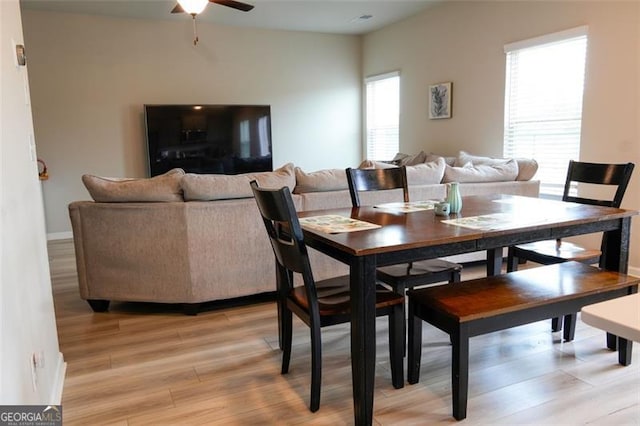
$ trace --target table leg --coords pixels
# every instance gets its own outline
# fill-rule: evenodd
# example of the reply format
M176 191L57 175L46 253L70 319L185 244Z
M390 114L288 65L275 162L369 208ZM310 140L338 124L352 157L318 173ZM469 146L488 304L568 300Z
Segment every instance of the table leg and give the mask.
M575 335L575 331L577 319L577 314L569 314L564 316L563 336L565 341L570 341L574 340Z
M599 266L604 269L627 273L628 265L630 238L630 233L631 217L620 219L620 228L612 231L605 232L603 236L602 249Z
M452 345L452 394L453 416L456 420L461 420L466 418L468 391L468 374L469 352L469 335L466 326L462 325L451 335Z
M602 245L602 254L600 258L599 266L604 269L616 271L623 273L627 273L628 269L631 217L627 217L620 219L620 228L612 231L605 232L603 236ZM617 336L607 332L606 337L607 348L611 350L616 350L618 342Z
M502 270L503 256L502 258L503 248L495 248L493 249L489 249L486 251L487 263L487 276L493 276L502 274Z
M619 364L624 365L622 366L627 366L631 364L632 348L633 342L629 340L619 337L618 340L618 356Z
M375 330L376 317L375 312L376 287L375 256L356 257L350 266L351 323L351 356L355 425L371 425L373 414L373 399L376 349Z

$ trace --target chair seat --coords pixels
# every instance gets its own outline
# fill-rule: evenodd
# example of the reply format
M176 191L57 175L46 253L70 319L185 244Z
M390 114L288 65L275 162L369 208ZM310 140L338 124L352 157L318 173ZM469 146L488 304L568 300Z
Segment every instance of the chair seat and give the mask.
M522 251L533 252L541 257L548 258L556 258L565 261L576 261L584 263L588 261L596 262L599 258L601 254L600 250L584 248L578 245L566 241L562 241L558 244L557 240L546 240L516 246L516 257L520 257L517 252ZM536 261L532 256L523 256L526 258Z
M451 281L451 274L456 272L459 274L462 269L461 265L441 259L432 259L421 261L413 262L409 268L409 264L403 264L381 267L377 269L377 278L381 281L394 287L399 285L408 288L445 281Z
M346 314L350 312L349 276L342 276L334 278L328 279L316 282L316 287L318 298L319 311L321 316ZM404 304L405 298L384 288L382 285L376 285L376 308L381 308L398 304ZM308 311L309 305L304 286L292 288L290 297L294 302Z
M461 265L441 259L432 259L423 261L413 262L410 269L408 264L392 265L378 268L378 271L380 271L387 275L395 277L403 277L409 275L414 276L454 270L461 271L462 267Z

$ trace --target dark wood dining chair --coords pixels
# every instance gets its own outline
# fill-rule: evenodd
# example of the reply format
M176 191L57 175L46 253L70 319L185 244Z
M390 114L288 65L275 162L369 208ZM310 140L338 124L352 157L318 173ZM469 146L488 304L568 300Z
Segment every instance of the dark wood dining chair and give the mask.
M387 266L378 268L376 273L378 280L388 285L398 294L404 295L406 290L414 287L441 282L459 282L462 268L459 264L439 259L431 259L404 264ZM353 207L360 207L359 192L399 189L403 189L403 202L409 202L409 194L406 173L406 167L398 167L382 169L359 169L347 168L346 171L349 189Z
M288 373L292 347L292 313L295 313L310 329L312 366L310 409L313 413L319 409L321 376L321 327L350 322L350 292L349 275L318 281L314 280L307 249L303 239L303 232L298 219L288 186L278 189L259 188L255 180L250 184L272 246L276 261L278 290L278 305L283 354L281 371L282 375ZM376 294L376 316L388 315L389 327L389 349L393 388L402 388L404 383L403 369L404 335L404 297L377 285ZM293 287L293 273L301 274L304 286Z
M562 198L563 201L572 202L583 204L613 207L619 208L630 180L634 167L634 163L613 164L581 162L570 160ZM508 247L507 268L508 273L517 270L518 264L528 261L545 265L573 261L590 264L594 264L599 262L606 239L606 234L602 240L600 249L582 247L576 244L559 239L542 241ZM612 199L590 198L571 195L572 186L579 183L615 187L615 192ZM559 331L562 325L559 318L554 318L552 322L552 331Z

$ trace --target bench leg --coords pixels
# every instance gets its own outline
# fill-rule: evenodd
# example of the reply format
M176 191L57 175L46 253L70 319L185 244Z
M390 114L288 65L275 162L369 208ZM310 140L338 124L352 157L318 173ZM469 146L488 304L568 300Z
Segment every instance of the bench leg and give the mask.
M457 330L453 332L451 336L453 345L452 350L452 394L453 416L456 420L462 420L466 418L468 391L468 374L469 352L469 338L468 331L465 326L460 326Z
M419 379L420 371L422 344L422 319L416 316L414 311L415 306L410 297L409 300L408 327L407 363L407 378L409 384L413 384L418 383Z
M617 348L617 336L614 335L608 332L606 333L607 343L607 348L611 350L616 350Z
M563 336L565 341L572 341L575 336L575 331L577 319L577 314L572 314L564 315Z
M622 366L627 366L631 364L632 348L632 341L619 337L618 340L618 356L619 364L624 365Z

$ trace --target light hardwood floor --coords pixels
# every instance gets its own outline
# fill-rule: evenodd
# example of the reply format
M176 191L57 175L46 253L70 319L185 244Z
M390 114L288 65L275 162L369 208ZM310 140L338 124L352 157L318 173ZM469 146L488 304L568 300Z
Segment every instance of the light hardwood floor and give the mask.
M68 365L62 402L65 425L160 425L165 424L252 425L285 424L348 425L353 423L348 324L323 329L323 373L321 407L316 414L307 410L310 378L310 361L308 327L294 319L294 344L289 375L280 375L280 352L277 347L277 327L275 303L266 302L245 306L210 309L195 316L183 316L178 306L113 302L109 313L93 313L85 301L79 298L73 247L70 240L50 242L49 252L60 348ZM468 418L460 423L471 425L516 425L640 424L640 349L636 344L632 364L626 368L617 364L617 353L606 350L604 333L579 322L574 342L562 343L559 334L550 332L549 320L475 338L471 342ZM374 415L374 425L428 425L457 423L451 416L450 350L448 336L426 324L424 328L421 382L396 391L391 384L388 360L386 319L379 319ZM467 268L462 275L467 278L479 273L480 268Z

